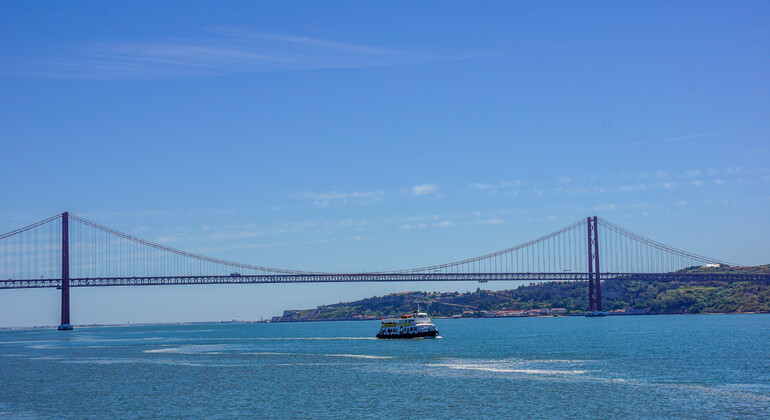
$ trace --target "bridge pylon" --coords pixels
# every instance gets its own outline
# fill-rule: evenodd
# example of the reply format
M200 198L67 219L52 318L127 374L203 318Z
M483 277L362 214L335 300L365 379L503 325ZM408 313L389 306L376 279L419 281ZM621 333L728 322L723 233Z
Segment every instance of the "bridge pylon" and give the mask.
M61 322L57 329L64 331L74 329L70 322L70 305L69 290L70 286L69 269L69 215L67 211L61 214L62 220L62 236L61 259Z
M600 274L599 257L598 224L598 218L595 216L586 218L587 224L588 256L589 303L589 312L602 311L601 286Z

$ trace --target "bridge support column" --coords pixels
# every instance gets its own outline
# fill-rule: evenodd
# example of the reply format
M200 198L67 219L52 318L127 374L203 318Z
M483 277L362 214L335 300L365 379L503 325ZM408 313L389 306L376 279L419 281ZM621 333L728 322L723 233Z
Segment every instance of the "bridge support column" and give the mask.
M61 279L61 323L58 328L58 330L72 330L73 328L70 322L69 274L69 244L68 221L68 212L64 212L62 215L62 256Z
M587 218L588 246L588 260L589 294L589 312L598 311L602 311L601 288L599 257L598 226L598 219L596 216Z

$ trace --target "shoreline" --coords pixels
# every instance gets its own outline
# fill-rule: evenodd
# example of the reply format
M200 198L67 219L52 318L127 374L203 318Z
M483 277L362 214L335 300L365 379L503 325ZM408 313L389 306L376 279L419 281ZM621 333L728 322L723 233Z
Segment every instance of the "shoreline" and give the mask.
M339 318L333 319L317 319L274 321L251 321L247 320L229 321L192 321L170 322L131 323L113 324L90 324L80 325L72 324L76 329L91 328L141 327L150 326L157 326L223 324L270 324L293 323L316 322L337 322L360 321L379 321L379 319ZM657 313L635 314L616 314L608 315L608 317L629 316L669 316L686 315L690 316L707 315L770 315L770 312L726 312L720 313L710 312L708 313ZM431 317L432 319L451 320L486 319L515 319L538 318L585 317L585 314L564 314L560 315L526 316L496 317L468 317L462 318L440 317ZM46 326L22 326L0 327L0 331L39 330L57 329L57 325L48 325Z

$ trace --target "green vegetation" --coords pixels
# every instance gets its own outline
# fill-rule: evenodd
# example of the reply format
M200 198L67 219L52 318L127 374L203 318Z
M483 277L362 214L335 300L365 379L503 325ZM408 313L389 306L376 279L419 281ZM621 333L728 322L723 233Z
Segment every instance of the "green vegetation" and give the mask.
M448 317L465 313L465 316L480 316L482 311L511 310L525 310L543 308L565 308L567 314L586 312L588 305L586 282L545 282L503 291L489 291L480 289L468 293L405 292L355 301L322 306L308 310L285 311L282 321L348 319L397 315L408 313L420 307L424 310L429 305L430 315L436 317ZM688 281L649 281L611 280L602 282L603 307L605 311L628 308L643 309L650 313L682 314L689 313L727 313L770 312L770 284L757 282L731 282L710 280L704 275L701 279ZM719 268L704 268L694 267L682 271L690 273L733 272L770 273L770 264L756 267Z

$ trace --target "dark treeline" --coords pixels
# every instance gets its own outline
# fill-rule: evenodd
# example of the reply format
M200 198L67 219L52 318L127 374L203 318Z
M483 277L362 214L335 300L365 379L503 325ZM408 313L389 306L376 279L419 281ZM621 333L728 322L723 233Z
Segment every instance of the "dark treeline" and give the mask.
M565 308L567 313L583 313L588 309L587 282L545 282L523 286L516 289L500 291L490 291L478 289L474 292L459 293L455 292L405 292L355 301L322 306L315 309L292 311L286 311L283 320L346 319L362 316L376 317L408 313L419 308L425 310L429 307L430 316L447 317L464 313L468 316L480 316L481 311L508 310L524 310L544 308ZM678 281L606 281L602 282L603 310L608 311L627 308L643 309L650 313L676 314L770 312L770 284L754 282L726 282L709 280L704 275L704 279L684 282ZM765 266L741 268L752 272L770 271L770 264ZM692 268L693 273L701 269ZM736 269L719 269L732 271Z

